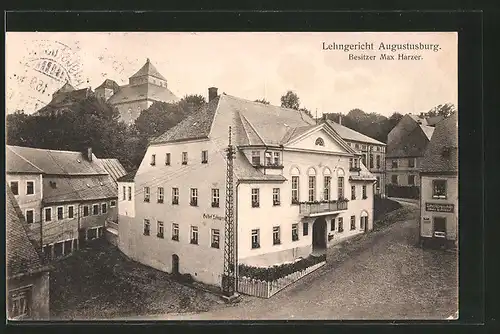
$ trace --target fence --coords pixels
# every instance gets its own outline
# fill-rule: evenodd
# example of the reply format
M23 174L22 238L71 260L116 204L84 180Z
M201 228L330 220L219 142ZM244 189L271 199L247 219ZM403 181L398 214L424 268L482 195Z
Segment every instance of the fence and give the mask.
M238 291L245 294L259 297L264 298L269 298L289 285L295 282L308 274L324 265L327 262L320 262L304 270L295 272L291 274L274 281L270 282L247 278L248 277L238 277Z
M387 190L386 192L388 197L406 198L413 199L418 199L420 195L419 192L419 187L415 186L405 186L391 185L387 185Z

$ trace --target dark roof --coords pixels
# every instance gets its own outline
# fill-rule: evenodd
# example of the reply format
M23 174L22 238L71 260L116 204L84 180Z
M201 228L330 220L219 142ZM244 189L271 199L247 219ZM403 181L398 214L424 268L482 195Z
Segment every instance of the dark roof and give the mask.
M134 182L134 179L137 172L137 170L134 171L129 173L117 179L117 182Z
M100 176L63 177L57 176L49 176L43 178L43 199L44 203L51 203L74 202L95 200L113 198L117 197L116 184L112 178L108 175L102 175Z
M419 157L423 156L429 142L429 139L420 126L417 126L409 133L404 136L398 141L387 145L387 149L386 158L412 157Z
M6 202L6 230L7 276L10 277L38 271L44 268L39 254L29 239L26 230L24 217L13 194L7 186L6 193L7 197Z
M151 62L149 58L147 58L147 60L143 67L133 75L129 78L132 78L146 76L152 76L166 81L166 78L161 74L158 71Z
M426 173L453 172L458 172L458 119L457 112L437 124L432 138L425 152L421 167L421 172Z
M386 144L356 131L347 127L327 119L326 123L334 129L344 140L355 141L365 143L380 145L386 145Z
M61 88L54 93L55 94L65 93L75 91L75 88L68 82L66 82Z
M121 164L118 159L97 159L97 162L101 164L102 167L106 170L113 180L116 183L119 178L127 174L126 170L124 168Z
M151 144L155 144L201 138L206 138L209 136L211 128L215 115L220 97L217 97L194 112L175 126L170 129L163 134L157 137L151 141Z
M85 99L89 96L93 94L90 88L85 88L77 90L61 91L62 87L60 90L53 94L52 100L45 106L40 109L33 114L39 116L39 115L43 116L51 113L65 111L64 107L68 107L77 102L81 101Z
M108 102L113 105L116 104L145 100L151 100L165 102L176 102L180 99L167 88L150 83L146 83L138 85L127 85L121 86L119 90L113 95L109 98Z
M44 171L34 165L26 159L19 155L7 146L6 153L6 173L19 173L40 174Z
M120 88L120 87L115 81L110 79L106 79L101 85L96 88L96 90L99 89L104 88L111 89L114 91L112 92L117 92Z
M437 116L430 117L426 119L427 123L427 125L431 126L435 126L438 123L444 119L444 117L439 115Z
M7 145L7 152L11 151L12 154L7 154L7 171L18 172L32 172L36 169L39 174L41 169L45 174L60 175L105 175L107 172L98 161L94 154L91 162L86 159L85 155L79 152L42 149ZM9 157L15 157L15 154L23 159L14 158L10 161ZM29 165L24 162L29 160Z

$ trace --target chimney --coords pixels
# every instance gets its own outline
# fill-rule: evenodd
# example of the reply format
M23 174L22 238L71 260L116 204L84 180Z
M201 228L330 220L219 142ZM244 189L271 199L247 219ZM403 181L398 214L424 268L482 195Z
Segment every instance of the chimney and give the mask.
M208 90L208 94L209 102L210 102L218 96L218 88L214 87L209 87Z
M340 113L338 119L338 124L342 125L342 116Z
M420 114L421 119L422 118L424 118L424 114L422 111Z
M87 149L87 157L88 161L92 162L92 149L93 148L89 147Z

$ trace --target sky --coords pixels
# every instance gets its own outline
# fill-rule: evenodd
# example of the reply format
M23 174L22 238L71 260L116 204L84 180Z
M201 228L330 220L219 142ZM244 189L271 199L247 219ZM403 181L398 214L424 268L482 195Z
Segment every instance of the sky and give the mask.
M346 113L355 108L388 116L397 111L403 114L425 112L439 104L452 103L458 106L458 38L455 32L417 33L371 33L321 32L292 33L268 32L264 33L134 32L57 32L8 32L6 38L6 101L7 113L23 108L28 114L49 102L52 94L68 80L75 88L98 87L106 78L115 80L120 85L128 83L128 78L143 66L147 57L167 80L169 89L179 97L192 94L208 95L207 88L213 86L218 87L219 92L250 100L263 98L275 105L279 105L281 96L288 90L293 90L299 96L301 105L319 116L324 112ZM57 61L67 73L65 78L57 80L33 70L37 60L48 57L43 50L59 50L58 56L65 55ZM426 50L409 50L392 52L379 49L380 44L438 44L440 48L437 52ZM374 50L325 50L324 45L374 43ZM399 53L421 56L421 60L397 60ZM375 60L349 60L349 54L360 56L375 56ZM396 56L394 60L379 60L382 53Z

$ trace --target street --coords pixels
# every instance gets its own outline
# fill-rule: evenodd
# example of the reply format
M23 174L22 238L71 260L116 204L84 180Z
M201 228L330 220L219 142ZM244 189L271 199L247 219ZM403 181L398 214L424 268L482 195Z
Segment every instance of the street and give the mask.
M298 281L268 300L244 295L241 302L233 305L225 305L205 313L177 315L170 314L152 317L142 317L139 319L174 320L282 320L287 319L348 320L361 319L365 320L432 319L446 319L458 310L458 281L457 276L458 258L456 253L440 250L422 249L418 247L418 206L412 203L403 203L403 208L397 211L399 221L382 229L371 232L343 245L329 249L327 256L327 265Z

